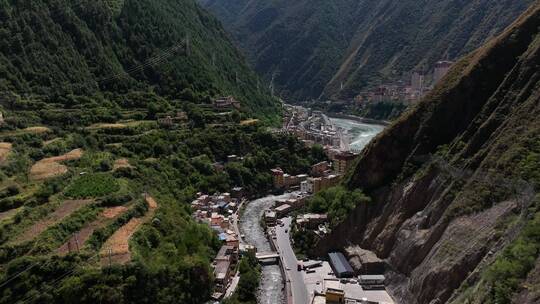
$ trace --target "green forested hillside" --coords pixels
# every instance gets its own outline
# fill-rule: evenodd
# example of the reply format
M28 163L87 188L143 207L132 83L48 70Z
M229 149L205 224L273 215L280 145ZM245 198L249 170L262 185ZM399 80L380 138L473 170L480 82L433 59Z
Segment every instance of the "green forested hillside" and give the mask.
M112 93L118 95L135 90L150 92L169 98L183 98L195 102L200 102L219 95L233 95L243 102L246 110L262 115L273 116L276 111L275 103L265 91L257 89L257 77L245 64L243 58L231 44L217 21L190 0L136 1L83 1L20 1L2 0L0 7L0 91L12 91L23 96L34 94L45 100L52 101L58 96L75 95L88 95Z
M473 50L513 21L533 0L481 0L467 1L455 0L433 1L429 0L337 1L251 1L199 0L206 7L217 14L239 42L257 70L270 80L274 74L276 84L285 96L296 99L325 98L344 98L354 96L361 89L387 81L391 81L415 69L430 69L436 61L447 58L453 60Z
M193 219L189 204L200 190L205 193L226 192L239 185L249 195L264 193L272 186L269 170L276 166L298 173L306 171L310 164L321 160L321 147L308 149L295 138L267 133L267 123L279 120L279 104L263 89L259 90L256 77L230 42L218 22L191 0L57 1L6 1L0 3L0 303L176 303L197 304L206 302L212 293L214 282L211 262L222 244L209 226ZM231 94L243 103L241 108L217 109L210 104L211 97ZM239 161L227 163L227 155L243 156Z

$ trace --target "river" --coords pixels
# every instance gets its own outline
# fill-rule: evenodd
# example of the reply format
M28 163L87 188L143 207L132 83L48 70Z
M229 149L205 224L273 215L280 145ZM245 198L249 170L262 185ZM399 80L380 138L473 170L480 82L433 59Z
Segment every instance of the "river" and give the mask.
M349 119L337 118L330 118L330 119L335 125L344 129L348 131L348 133L351 137L350 146L352 150L360 151L378 134L384 130L385 126L376 124L372 124L364 123L357 121Z
M246 206L240 224L241 233L244 234L244 242L255 246L259 252L268 252L272 251L268 240L264 230L261 225L261 221L264 211L272 207L276 200L290 198L294 194L286 194L278 196L272 195L249 202ZM263 304L275 304L284 303L283 279L280 270L279 266L275 265L264 266L262 270L261 282L258 293L258 303Z
M285 194L278 196L272 195L249 202L244 210L240 224L240 230L244 237L244 241L255 246L259 252L268 252L272 250L264 230L260 224L264 211L272 207L276 200L289 198L294 194ZM274 265L263 267L261 282L258 293L258 304L275 304L284 303L285 299L283 287L284 287L283 280L279 266ZM384 129L384 126L364 123L348 119L334 118L330 118L335 125L348 131L348 134L352 137L350 145L353 150L361 150L368 144L370 140Z

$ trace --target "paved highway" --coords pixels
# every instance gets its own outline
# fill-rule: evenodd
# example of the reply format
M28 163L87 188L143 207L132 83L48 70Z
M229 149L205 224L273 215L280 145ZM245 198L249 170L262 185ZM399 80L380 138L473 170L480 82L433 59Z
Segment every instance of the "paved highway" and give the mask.
M309 297L305 283L301 272L297 271L298 262L291 245L289 235L290 231L291 217L282 218L283 226L276 226L276 241L278 246L278 250L280 254L286 270L287 277L290 281L293 299L293 304L305 304L309 303Z

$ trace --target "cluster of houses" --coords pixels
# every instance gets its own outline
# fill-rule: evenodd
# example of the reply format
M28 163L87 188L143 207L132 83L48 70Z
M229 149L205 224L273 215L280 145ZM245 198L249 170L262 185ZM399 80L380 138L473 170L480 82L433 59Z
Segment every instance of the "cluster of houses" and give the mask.
M215 289L212 297L216 300L222 299L230 285L232 277L234 276L240 253L244 250L251 250L244 246L240 246L240 239L234 226L234 215L237 211L240 205L242 199L241 190L235 191L233 195L229 193L217 193L213 195L209 195L202 193L198 193L196 198L191 204L193 211L193 218L199 222L208 224L216 233L222 243L222 246L214 260L212 265L214 270L215 282Z
M188 116L186 112L180 111L181 112L177 112L174 114L170 114L170 113L158 115L157 120L159 126L166 128L175 128L183 126L188 123Z
M227 96L225 97L221 97L214 100L213 101L213 105L215 109L221 110L234 109L239 110L241 107L241 103L238 101L232 96Z
M355 102L360 105L368 103L393 102L413 103L419 100L429 92L448 72L453 65L452 61L443 60L436 63L431 72L431 74L423 71L415 71L410 74L410 78L407 82L402 80L392 84L386 85L382 85L372 90L363 92L359 94L355 97Z
M271 173L273 178L273 185L275 189L288 190L299 190L304 193L315 194L325 189L335 186L340 182L341 178L352 165L357 156L358 155L351 152L337 152L331 156L333 160L332 164L326 161L313 165L311 169L310 176L306 174L294 175L290 175L286 173L280 168L271 169Z

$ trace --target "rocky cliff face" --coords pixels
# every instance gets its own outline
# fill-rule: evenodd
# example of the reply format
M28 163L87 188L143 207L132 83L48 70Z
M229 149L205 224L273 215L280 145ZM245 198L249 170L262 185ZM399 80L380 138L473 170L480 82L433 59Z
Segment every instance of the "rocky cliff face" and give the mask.
M379 136L364 151L354 169L347 178L348 187L362 189L374 199L370 204L358 206L353 214L317 246L313 253L321 255L331 249L343 249L356 245L371 250L386 261L391 292L400 303L433 303L455 302L490 303L490 292L486 292L485 300L474 300L474 296L458 297L470 286L482 280L484 271L501 255L502 250L518 238L523 228L538 211L538 199L534 192L540 183L540 34L540 4L536 3L501 35L459 62L440 85L412 111L408 113ZM517 279L538 282L537 270L529 269ZM534 299L533 294L519 286L510 290L525 299ZM537 259L540 249L530 255Z

